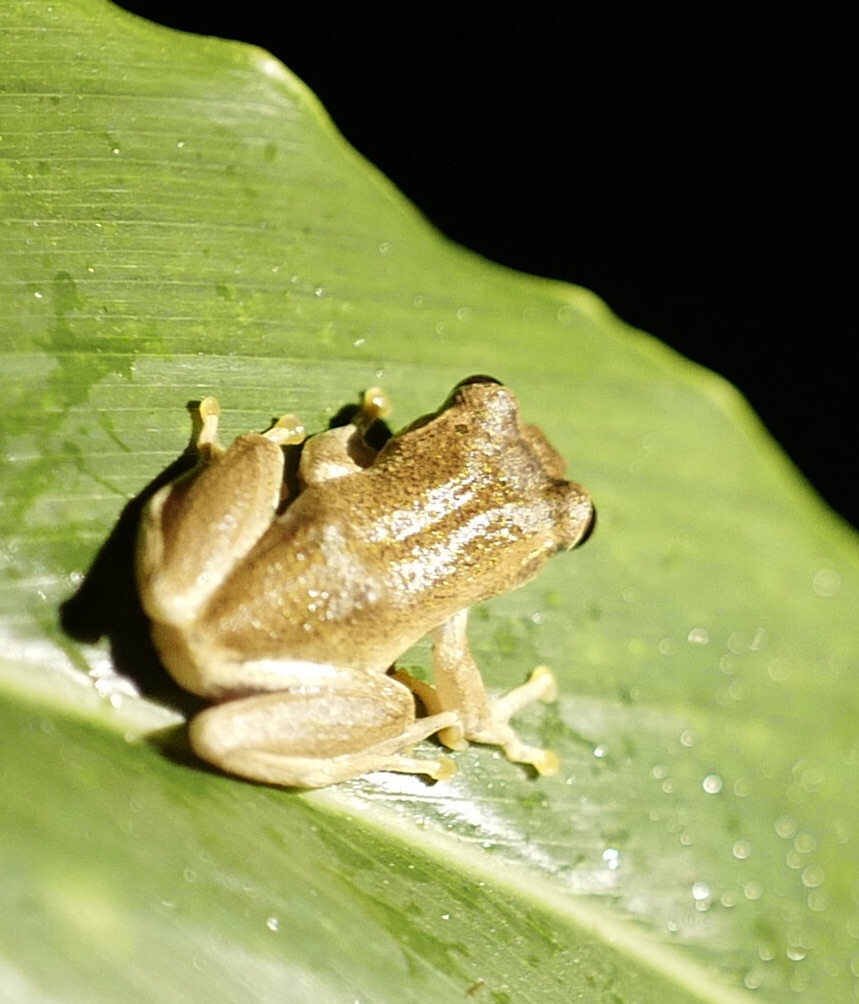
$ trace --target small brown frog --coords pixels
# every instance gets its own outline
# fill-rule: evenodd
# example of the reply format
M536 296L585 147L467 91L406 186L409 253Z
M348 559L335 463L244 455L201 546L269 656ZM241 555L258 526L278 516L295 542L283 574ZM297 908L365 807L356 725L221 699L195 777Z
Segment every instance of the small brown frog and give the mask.
M219 404L211 397L202 401L197 467L153 495L141 518L136 577L159 657L181 687L215 702L190 721L190 741L198 755L227 772L270 784L315 788L377 770L417 773L444 780L456 771L449 757L418 758L408 752L415 743L437 733L442 743L455 750L474 742L500 746L509 760L530 764L542 775L558 770L555 754L523 744L508 723L512 714L533 700L554 700L556 685L550 670L538 668L527 682L496 701L489 699L466 642L468 608L531 580L552 554L583 542L594 524L594 509L586 490L563 478L564 463L537 427L521 423L514 393L489 377L472 377L459 384L437 412L420 418L375 450L363 436L373 421L387 413L387 400L379 390L370 391L350 424L307 438L299 421L288 415L267 432L242 436L226 450L216 444ZM434 687L389 669L400 655L427 633L434 643ZM283 446L302 443L296 487L285 489ZM424 705L427 717L416 717L414 693Z

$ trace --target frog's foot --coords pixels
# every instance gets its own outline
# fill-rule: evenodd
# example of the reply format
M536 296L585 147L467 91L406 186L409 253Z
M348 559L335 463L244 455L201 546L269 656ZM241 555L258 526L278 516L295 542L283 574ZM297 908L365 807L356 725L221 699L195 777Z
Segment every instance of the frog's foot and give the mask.
M472 741L500 746L509 761L532 765L537 773L544 776L556 775L560 768L559 760L554 752L523 743L509 723L509 719L522 708L536 701L550 703L557 698L557 683L551 670L544 666L537 666L526 683L512 690L490 704L492 723L467 737Z
M199 415L200 425L196 440L197 448L201 450L214 448L217 444L217 436L220 414L220 407L217 399L210 396L200 401L197 410Z
M419 699L428 717L419 721L428 721L430 716L437 718L442 715L451 713L445 711L442 705L436 688L425 681L420 680L412 676L406 670L397 670L390 675L406 687ZM447 748L457 751L466 749L469 744L465 737L464 729L458 714L451 725L442 726L438 730L438 738Z
M200 401L197 407L198 419L195 425L197 431L195 441L198 451L205 453L209 451L218 453L223 452L218 445L218 430L221 410L219 402L215 397L207 396ZM276 421L273 426L262 434L266 438L271 440L281 446L299 444L305 440L307 436L304 424L295 415L287 414Z
M217 763L225 772L264 783L286 787L305 788L320 788L378 771L422 775L434 781L448 780L457 773L457 765L448 756L429 759L414 757L399 753L385 753L370 749L357 754L345 755L327 760L311 757L290 757L287 765L282 756L262 751L239 751Z
M364 392L360 408L357 414L353 420L353 424L363 431L367 429L374 421L387 418L392 412L392 404L386 392L379 387L371 387Z
M271 428L261 434L281 446L301 444L307 437L306 428L300 419L291 414L285 414Z
M493 715L498 722L508 722L511 717L526 706L537 701L544 703L553 703L557 698L558 692L557 681L552 671L547 666L541 665L535 668L526 682L493 702Z
M408 748L444 729L461 729L458 715L454 712L440 712L415 721L413 725L403 734L387 744L382 743L369 752L374 756L380 757L380 765L366 770L383 770L404 773L423 774L437 781L449 779L457 773L457 766L448 756L431 759L416 758L393 751L387 753L386 746L397 749Z
M346 723L327 720L330 707L313 708L313 703L275 692L250 696L205 709L192 720L189 727L191 746L200 757L229 773L256 781L285 787L308 788L322 787L376 771L422 774L436 780L444 780L456 773L456 765L448 758L424 759L411 756L405 750L441 729L457 725L458 717L455 712L446 712L423 719L400 723L400 729L391 728L388 735L366 744L364 723L355 729Z
M467 731L458 716L453 725L438 729L438 739L450 749L461 750L467 747L469 741L501 747L508 760L533 766L539 774L547 776L556 774L560 768L558 758L553 752L523 743L509 723L509 719L527 705L536 701L548 703L557 698L557 685L553 673L546 666L537 666L526 683L488 704L488 714L480 724ZM415 694L424 706L428 715L437 718L444 713L438 691L430 684L415 678L402 669L391 675Z

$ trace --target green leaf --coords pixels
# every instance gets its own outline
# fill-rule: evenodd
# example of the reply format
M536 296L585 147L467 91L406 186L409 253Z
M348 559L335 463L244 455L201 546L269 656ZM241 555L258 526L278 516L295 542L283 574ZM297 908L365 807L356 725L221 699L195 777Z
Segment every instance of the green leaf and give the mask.
M856 651L857 541L809 491L732 388L625 325L585 290L510 273L446 242L337 135L312 95L268 54L244 46L168 32L97 0L48 5L23 0L0 12L0 167L3 355L0 657L0 898L0 987L6 1000L193 1000L391 1001L728 1000L750 988L767 1000L852 998L859 970ZM190 434L186 402L214 392L223 404L225 439L293 410L315 430L371 383L386 386L402 423L438 406L457 379L487 371L517 391L527 420L541 424L597 501L601 527L583 551L555 559L538 581L475 612L470 638L491 689L513 686L539 661L552 664L562 683L559 703L521 714L522 733L557 750L564 768L557 778L534 780L486 747L456 754L460 775L440 785L383 773L310 795L263 788L209 772L186 753L177 707L188 707L155 666L130 583L133 530L140 493L179 458ZM426 669L429 650L419 645L403 662ZM132 676L147 697L137 697L114 666Z

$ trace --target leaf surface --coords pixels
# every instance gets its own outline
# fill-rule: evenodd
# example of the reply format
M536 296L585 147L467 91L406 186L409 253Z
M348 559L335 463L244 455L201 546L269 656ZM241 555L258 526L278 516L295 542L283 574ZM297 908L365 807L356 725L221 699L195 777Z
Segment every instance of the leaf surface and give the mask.
M263 51L163 30L97 0L71 0L59 6L20 1L0 13L0 166L3 365L0 650L2 821L0 825L0 983L8 1000L182 1000L210 993L224 999L353 1000L613 1000L729 1000L751 988L764 998L848 999L855 990L857 953L856 616L859 575L855 537L820 504L731 387L622 323L588 291L508 272L444 241L335 131L311 93ZM461 377L490 372L517 391L526 419L542 426L598 503L600 530L582 551L555 559L537 581L474 612L471 643L492 691L513 686L538 662L551 663L562 683L559 703L521 714L522 734L559 752L562 774L537 782L484 747L457 754L459 776L433 788L412 777L380 774L305 796L262 788L207 772L184 751L177 709L190 707L157 670L130 583L133 531L140 493L182 455L190 429L186 403L213 392L222 401L225 439L294 410L315 430L371 383L385 385L400 425L436 408ZM430 665L424 644L403 658L416 672Z

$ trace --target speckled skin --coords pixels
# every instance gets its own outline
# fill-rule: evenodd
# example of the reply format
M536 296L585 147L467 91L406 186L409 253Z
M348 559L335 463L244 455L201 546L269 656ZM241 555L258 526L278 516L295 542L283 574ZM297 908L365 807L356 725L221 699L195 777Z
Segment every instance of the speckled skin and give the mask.
M221 762L219 730L238 731L223 713L198 737L203 755L234 772L281 784L327 783L371 768L359 732L389 739L394 753L380 752L386 769L413 770L417 761L398 753L419 731L408 686L385 674L396 658L423 635L432 634L436 644L436 691L413 687L438 719L442 739L455 748L467 740L498 742L517 760L509 725L495 721L464 637L467 608L533 579L550 555L579 543L593 524L593 506L582 487L563 479L563 462L537 427L522 424L513 392L489 378L477 377L458 385L437 413L423 417L390 439L377 454L364 443L362 432L376 413L366 404L350 425L309 439L302 450L300 491L283 503L283 451L273 432L242 436L226 451L201 440L199 467L153 496L143 516L137 567L139 590L163 664L183 687L203 696L252 708L247 695L263 695L249 720L241 719L240 742L259 747L254 731L270 733L250 770ZM311 760L311 771L284 772L283 761ZM280 757L272 778L258 760Z

